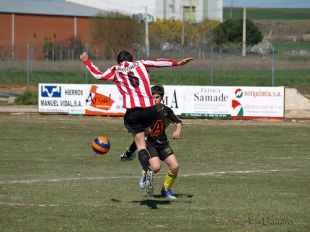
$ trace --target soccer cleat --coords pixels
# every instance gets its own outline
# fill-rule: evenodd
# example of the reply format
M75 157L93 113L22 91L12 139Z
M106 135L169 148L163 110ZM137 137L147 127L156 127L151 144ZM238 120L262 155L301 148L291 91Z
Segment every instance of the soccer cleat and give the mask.
M161 195L162 197L166 197L170 199L177 199L173 192L171 191L173 190L167 189L169 190L165 190L164 187L163 187L161 191Z
M152 194L154 189L153 182L154 172L152 170L148 170L146 174L146 176L145 187L148 194Z
M141 189L144 189L145 187L146 180L146 176L144 171L142 171L142 174L140 178L139 185Z
M134 159L136 155L136 153L134 152L132 152L127 149L125 153L121 154L120 157L121 161L130 161Z

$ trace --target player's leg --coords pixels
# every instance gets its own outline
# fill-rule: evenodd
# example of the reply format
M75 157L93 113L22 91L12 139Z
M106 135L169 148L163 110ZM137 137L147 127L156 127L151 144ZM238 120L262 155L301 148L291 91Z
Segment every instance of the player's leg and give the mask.
M173 154L171 155L165 159L165 163L166 163L169 169L167 174L165 178L164 185L165 190L167 190L171 188L177 177L178 172L179 168L179 165L175 155Z
M144 135L144 131L143 134L143 139L144 145L141 140L142 140L140 135L138 135L142 133L136 134L135 138L134 136L137 147L139 161L143 169L142 175L139 182L140 188L144 188L145 187L148 194L152 194L153 192L154 187L153 186L153 181L154 173L150 166L150 162L149 161L151 158L151 153L146 148ZM140 151L139 149L140 147Z
M134 141L132 143L126 151L122 154L120 156L121 161L130 161L134 159L136 155L136 152L135 152L137 149L137 147Z
M153 171L155 174L160 171L161 165L161 161L157 155L156 157L152 157L149 161L150 165L150 167Z
M151 154L150 153L146 148L146 144L145 139L144 132L139 132L141 133L134 134L134 137L135 143L137 147L139 161L144 171L147 172L150 168L149 159L151 158Z
M154 188L153 184L153 180L154 174L158 172L160 169L160 164L161 164L156 148L154 147L150 144L147 145L147 150L149 153L149 158L147 162L148 163L148 167L147 171L145 167L144 168L139 183L140 188L146 188L146 191L150 194L152 193ZM146 166L145 165L144 162L146 162L146 160L142 160L143 156L139 156L139 160L142 166Z
M149 194L153 192L153 186L152 184L154 173L150 168L149 160L151 157L150 153L146 147L145 135L144 130L151 125L155 121L157 116L157 112L156 107L152 107L144 109L141 108L127 109L126 113L124 117L124 124L129 132L132 133L135 143L137 147L138 157L141 165L146 174L146 187Z
M139 161L143 169L142 175L140 179L139 184L140 188L146 188L146 190L148 194L152 194L153 192L154 187L153 186L153 181L154 173L150 166L150 162L149 161L151 158L151 153L146 148L144 136L143 136L143 140L144 144L142 143L140 134L142 134L144 135L144 132L140 133L139 133L134 136L135 142L137 146L138 154ZM140 147L140 151L139 149Z
M179 165L175 155L168 143L167 146L159 152L159 156L161 160L165 160L164 161L167 165L169 170L165 177L164 183L161 191L161 195L165 197L167 197L171 199L176 199L176 197L172 191L171 188L175 181L176 180L179 168Z
M132 134L137 148L137 152L139 157L140 162L144 170L147 171L148 161L150 157L146 147L145 135L144 130L148 127L155 121L157 116L157 112L156 107L151 107L149 108L143 109L141 108L127 109L126 113L124 117L124 124L128 131Z

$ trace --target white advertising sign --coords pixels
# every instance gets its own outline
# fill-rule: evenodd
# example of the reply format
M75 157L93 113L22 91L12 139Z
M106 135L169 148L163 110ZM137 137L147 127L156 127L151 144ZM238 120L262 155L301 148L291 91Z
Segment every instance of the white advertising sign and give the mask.
M80 84L39 84L39 88L38 109L40 113L49 112L53 112L74 114L97 115L108 115L121 116L125 114L125 110L122 106L122 98L118 91L117 87L114 85L102 85Z
M243 86L233 87L211 86L179 86L165 85L165 92L164 103L168 106L172 108L177 115L186 116L206 117L235 118L283 118L284 114L284 87L247 87ZM122 98L116 86L112 85L71 84L39 84L39 113L51 112L75 114L123 116L126 110L122 108Z
M176 114L184 116L213 117L252 118L284 118L284 87L238 87L208 86L165 86L165 94L164 103L173 109Z

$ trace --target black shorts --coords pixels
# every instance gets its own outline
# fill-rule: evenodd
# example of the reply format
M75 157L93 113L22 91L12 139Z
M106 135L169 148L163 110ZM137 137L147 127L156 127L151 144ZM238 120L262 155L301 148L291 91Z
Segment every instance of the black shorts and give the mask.
M169 144L169 142L167 142L164 144L159 144L147 142L147 150L149 151L151 158L155 157L159 157L160 160L163 161L168 157L174 153L172 149Z
M142 132L148 127L149 127L156 122L158 112L157 111L156 106L152 106L154 107L144 108L139 108L127 109L126 113L124 117L124 124L127 129L129 133L134 133L134 134Z

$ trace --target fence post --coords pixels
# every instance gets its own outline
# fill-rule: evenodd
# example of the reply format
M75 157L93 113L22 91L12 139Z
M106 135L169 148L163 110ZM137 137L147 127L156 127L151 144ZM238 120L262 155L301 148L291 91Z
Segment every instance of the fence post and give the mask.
M213 83L213 46L211 46L211 54L210 59L211 57L210 62L210 68L211 82L212 83L210 83L212 87Z
M86 85L88 82L88 71L85 65L85 77ZM85 52L88 53L88 45L86 42L85 47Z
M30 46L28 42L27 44L27 53L26 68L26 81L28 86L29 84L29 76L30 70L29 72L30 66Z
M272 87L274 87L275 83L275 77L274 73L275 69L275 57L274 53L275 55L275 50L273 46L272 45L271 43L272 57Z
M62 54L63 56L62 51L63 53L62 48L64 47L60 46L60 55L59 53L60 57L60 61L64 60L63 59Z

